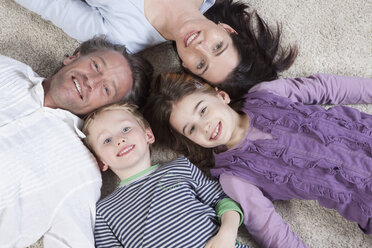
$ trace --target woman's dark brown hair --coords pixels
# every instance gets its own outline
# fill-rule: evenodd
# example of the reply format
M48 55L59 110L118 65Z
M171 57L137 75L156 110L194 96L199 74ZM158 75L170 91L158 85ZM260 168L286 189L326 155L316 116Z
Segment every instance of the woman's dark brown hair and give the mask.
M290 46L284 49L280 44L281 29L279 25L275 26L277 31L273 32L263 19L256 12L248 13L248 5L239 1L235 2L232 0L222 0L216 2L214 6L209 9L205 14L206 17L216 23L221 22L229 25L234 28L237 34L232 33L231 35L234 45L240 56L240 62L236 68L224 79L218 85L219 88L227 92L233 100L239 98L244 94L253 86L258 83L265 81L270 81L278 78L278 73L287 69L292 65L297 55L297 50L296 46Z

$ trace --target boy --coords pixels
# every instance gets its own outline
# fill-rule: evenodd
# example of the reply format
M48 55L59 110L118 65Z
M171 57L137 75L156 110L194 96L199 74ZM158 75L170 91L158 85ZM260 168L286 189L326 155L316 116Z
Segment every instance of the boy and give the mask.
M95 154L102 164L102 172L110 168L121 180L120 186L110 195L98 203L96 215L95 238L97 247L222 247L247 247L236 242L237 231L242 214L238 205L226 196L217 182L209 179L183 156L163 165L158 164L151 166L150 151L150 145L156 140L148 123L136 109L135 105L127 104L115 104L100 109L88 116L83 127L83 131L86 136L85 143Z

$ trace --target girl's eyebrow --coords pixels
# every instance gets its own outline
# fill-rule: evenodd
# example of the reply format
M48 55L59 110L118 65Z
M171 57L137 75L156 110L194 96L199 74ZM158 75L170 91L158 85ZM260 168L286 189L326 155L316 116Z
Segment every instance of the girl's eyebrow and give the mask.
M193 114L196 112L200 104L204 102L204 100L200 100L195 106L193 110ZM183 127L182 131L184 135L185 134L185 130L187 126L187 124Z

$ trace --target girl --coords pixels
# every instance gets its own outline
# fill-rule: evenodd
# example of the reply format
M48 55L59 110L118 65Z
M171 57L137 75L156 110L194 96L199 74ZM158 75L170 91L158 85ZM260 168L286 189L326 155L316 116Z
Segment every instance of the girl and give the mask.
M188 155L195 155L196 145L214 150L215 168L210 171L214 177L218 177L226 193L233 199L239 202L245 212L249 206L246 201L244 184L249 182L261 189L270 200L309 199L317 200L320 205L337 210L346 219L357 222L360 228L368 235L372 232L372 120L372 116L347 106L337 106L327 110L317 104L351 104L372 102L372 79L367 79L318 74L307 78L281 79L256 85L244 97L242 107L238 113L229 106L230 98L226 92L214 89L191 76L184 74L169 74L159 78L154 94L149 100L145 113L158 137L167 137L159 141ZM230 176L238 176L240 180L232 181ZM262 197L258 194L251 197Z
M128 0L124 1L120 0L107 1L95 0L80 1L72 0L59 1L49 0L43 1L31 0L15 0L22 5L39 14L44 18L51 21L72 37L80 41L84 41L96 35L105 35L112 43L126 45L129 53L136 53L146 48L168 40L174 41L183 65L187 70L214 84L233 82L246 90L254 84L266 80L276 79L278 72L285 70L292 64L296 55L295 47L289 48L288 53L279 46L280 32L278 27L275 34L259 16L247 12L248 5L242 2L206 0ZM234 85L226 85L227 89L237 89ZM257 24L257 32L253 31L253 23Z

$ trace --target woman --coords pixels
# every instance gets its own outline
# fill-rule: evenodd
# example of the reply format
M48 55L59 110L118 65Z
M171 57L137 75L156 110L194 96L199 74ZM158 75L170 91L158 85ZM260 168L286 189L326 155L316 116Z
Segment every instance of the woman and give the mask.
M292 64L296 55L295 47L284 50L279 45L280 32L279 27L274 34L263 20L257 14L255 19L247 11L248 5L242 2L207 0L123 0L104 1L100 0L71 0L59 1L49 0L43 1L31 0L15 0L25 7L39 14L44 18L51 21L72 37L80 41L88 39L96 35L103 34L107 36L109 40L115 43L125 44L130 53L135 53L147 47L158 44L166 40L171 40L175 42L178 54L182 60L182 64L187 70L213 84L222 84L221 88L229 92L232 97L238 96L240 92L245 91L258 82L275 79L278 72L285 70ZM257 32L253 32L253 23L257 21ZM230 85L233 81L234 85Z

